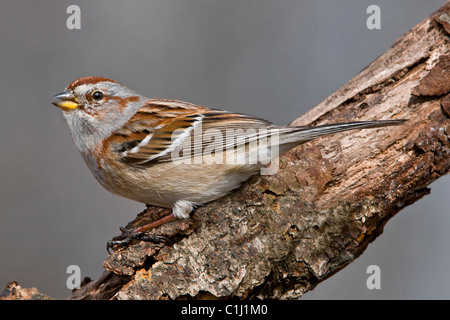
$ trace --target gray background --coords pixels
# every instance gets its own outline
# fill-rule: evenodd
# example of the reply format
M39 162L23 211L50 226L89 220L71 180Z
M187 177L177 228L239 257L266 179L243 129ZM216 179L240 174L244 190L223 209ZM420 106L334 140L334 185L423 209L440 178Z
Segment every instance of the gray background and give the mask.
M387 49L399 37L442 5L445 0L398 0L394 1L330 0L221 0L83 1L11 1L0 0L0 95L1 99L0 138L2 151L0 161L0 288L13 279L25 287L35 286L41 291L57 298L67 297L71 293L66 287L66 268L74 263L81 268L82 275L97 279L102 273L101 263L106 256L105 242L120 233L118 228L134 218L144 205L111 195L94 180L77 151L60 111L50 104L51 96L61 91L71 81L80 76L99 75L113 78L150 97L180 99L208 106L252 114L280 124L288 123L331 94ZM450 200L448 196L450 181L448 176L431 185L432 194L401 212L388 223L383 235L370 246L362 257L306 295L303 299L324 298L389 299L450 298L448 270L449 216ZM81 30L66 29L66 6L77 3L81 9ZM381 267L381 290L368 290L366 268L373 263ZM366 9L371 3L381 7L381 30L368 30Z

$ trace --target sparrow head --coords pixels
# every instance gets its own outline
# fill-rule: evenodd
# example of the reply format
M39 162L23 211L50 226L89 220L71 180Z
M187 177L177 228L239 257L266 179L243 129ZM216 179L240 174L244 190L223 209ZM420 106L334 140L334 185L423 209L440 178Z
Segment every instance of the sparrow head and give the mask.
M140 99L139 95L135 92L118 82L104 77L94 77L90 76L77 79L70 83L63 92L52 97L58 100L51 103L65 111L69 111L79 109L86 113L94 115L96 114L120 111L128 106L128 102L136 101Z
M90 76L77 79L70 83L63 92L53 96L53 104L63 110L63 114L67 121L71 130L73 137L85 137L84 141L91 135L98 135L103 137L109 134L115 129L124 124L139 108L147 99L118 82L107 78Z

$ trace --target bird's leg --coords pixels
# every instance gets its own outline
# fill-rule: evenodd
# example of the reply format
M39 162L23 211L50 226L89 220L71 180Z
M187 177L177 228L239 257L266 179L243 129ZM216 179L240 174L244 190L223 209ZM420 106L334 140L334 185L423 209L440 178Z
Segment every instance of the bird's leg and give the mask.
M135 229L134 230L139 233L144 233L152 229L169 222L176 220L175 216L171 213L170 214L158 219L158 220L152 222L143 226L139 227Z
M120 229L122 233L120 236L116 236L111 240L107 242L107 250L109 253L109 249L116 245L121 245L121 246L129 244L133 239L155 242L167 242L170 240L163 236L147 234L148 231L164 224L178 219L171 213L170 214L142 226L135 228L131 229L127 229L122 227ZM149 208L149 206L146 207Z

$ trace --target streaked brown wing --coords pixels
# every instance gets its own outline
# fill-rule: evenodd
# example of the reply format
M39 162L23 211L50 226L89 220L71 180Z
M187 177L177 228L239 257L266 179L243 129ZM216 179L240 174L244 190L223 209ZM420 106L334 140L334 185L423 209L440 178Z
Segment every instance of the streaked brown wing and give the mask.
M197 140L206 141L209 148L233 148L246 142L238 139L226 140L226 136L231 130L233 134L245 134L251 138L253 131L273 126L270 122L251 116L219 110L215 110L204 107L178 101L168 100L152 100L140 110L120 129L111 136L108 142L110 148L117 153L122 162L138 165L147 165L157 162L173 160L173 155L177 154L177 160L195 154L194 148L198 147ZM184 152L177 153L178 149L182 148ZM217 139L218 135L225 138Z

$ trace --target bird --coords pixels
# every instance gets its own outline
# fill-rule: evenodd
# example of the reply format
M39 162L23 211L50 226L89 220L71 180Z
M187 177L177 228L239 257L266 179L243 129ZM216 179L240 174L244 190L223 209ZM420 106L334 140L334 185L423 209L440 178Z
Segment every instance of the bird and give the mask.
M114 194L148 205L172 209L171 214L152 223L150 229L170 221L188 218L194 208L222 197L237 188L245 181L267 168L270 162L294 147L322 136L349 130L376 128L399 125L406 121L402 119L359 121L311 126L277 126L266 120L254 116L211 108L183 101L166 99L150 99L114 80L97 76L87 76L72 81L63 92L53 96L53 104L61 109L70 130L72 138L92 174L103 187Z

